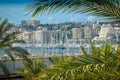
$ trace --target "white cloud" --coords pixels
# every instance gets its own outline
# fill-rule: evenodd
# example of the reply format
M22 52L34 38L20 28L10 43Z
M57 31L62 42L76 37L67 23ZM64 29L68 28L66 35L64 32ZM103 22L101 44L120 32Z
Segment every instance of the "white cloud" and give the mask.
M88 16L87 21L95 21L96 20L96 16Z
M48 20L52 20L53 18L54 17L50 16L49 15Z

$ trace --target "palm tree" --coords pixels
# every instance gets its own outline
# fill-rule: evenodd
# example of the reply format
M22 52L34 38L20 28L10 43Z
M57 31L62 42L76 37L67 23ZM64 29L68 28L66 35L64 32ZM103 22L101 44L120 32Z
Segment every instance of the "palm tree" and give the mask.
M54 57L50 58L50 60L53 64L54 65L50 66L39 75L39 78L45 80L93 80L91 79L100 80L118 80L120 79L119 75L120 76L120 54L119 55L120 50L120 46L117 47L119 48L115 51L117 52L112 52L112 46L107 44L105 44L103 49L100 47L96 49L97 48L92 45L91 44L92 54L88 54L86 50L81 46L82 51L84 55L82 56L76 56L72 57L70 56L58 57ZM35 0L35 1L27 6L27 9L28 13L32 13L32 17L33 17L41 13L50 13L59 12L57 11L69 13L71 12L74 13L85 13L89 15L93 15L102 17L108 20L109 21L120 22L120 1L118 0Z
M113 21L118 22L120 21L119 16L120 18L120 1L118 0L98 0L100 1L96 0L34 0L34 2L28 5L27 6L26 11L27 9L28 13L32 13L32 17L33 17L41 13L41 14L44 13L52 13L60 11L60 12L73 13L85 13L89 15L93 15L100 16L109 20L109 21Z
M120 44L117 49L113 54L112 50L112 46L109 44L105 44L104 47L99 47L96 49L97 48L92 45L91 44L92 54L88 54L86 50L81 45L81 47L83 54L82 56L60 56L50 57L49 59L52 64L52 65L49 66L44 68L43 64L44 63L39 60L31 61L29 63L27 62L24 63L24 70L18 71L18 74L22 75L27 80L93 80L91 79L98 80L119 80L120 78L120 53L119 55L120 49Z
M17 74L21 75L27 80L39 80L39 77L38 77L41 71L43 71L46 66L46 65L43 64L43 61L39 60L34 60L30 59L28 63L28 61L26 61L23 63L24 67L24 70L21 70L17 71ZM41 80L42 80L42 79L41 78Z
M112 46L108 44L104 45L104 48L100 47L97 49L92 45L91 44L92 54L88 54L84 48L82 46L81 48L84 55L82 56L66 56L52 57L49 59L53 64L54 65L50 66L39 75L39 79L46 80L93 80L91 79L98 80L119 80L120 78L120 57L118 57L118 55L120 56L120 54L118 54L119 46L116 52L114 53L112 53Z
M1 57L5 54L7 54L10 59L14 61L15 61L15 56L18 56L22 58L27 60L28 59L27 55L29 54L26 50L20 47L13 47L13 44L18 43L24 43L24 41L22 40L18 40L17 37L19 33L20 35L20 32L16 32L14 31L12 32L13 25L9 24L8 23L8 19L3 19L5 20L0 20L0 53ZM7 75L11 75L10 74L7 68L2 61L1 59L0 62L0 66L5 74Z

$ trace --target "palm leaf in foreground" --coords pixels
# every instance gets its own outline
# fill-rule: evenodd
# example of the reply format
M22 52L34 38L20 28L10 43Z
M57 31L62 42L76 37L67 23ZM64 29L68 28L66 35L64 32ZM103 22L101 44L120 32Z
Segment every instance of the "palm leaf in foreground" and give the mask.
M111 45L106 44L105 46L104 44L104 48L97 49L96 50L96 55L94 55L95 53L89 54L89 56L76 56L74 57L70 56L60 57L56 59L56 57L53 57L49 59L53 62L53 65L48 67L48 69L44 70L41 74L40 72L39 78L45 80L80 80L78 79L86 80L90 80L92 79L97 80L99 79L104 80L102 79L109 80L115 80L120 79L120 70L119 72L120 68L119 69L120 65L120 58L115 58L118 57L114 54L113 54L111 50L112 50ZM95 56L98 54L99 54L99 56ZM92 48L93 49L95 49L95 48L96 47ZM85 52L87 51L82 51ZM52 59L54 60L51 60Z
M39 60L34 60L30 59L29 63L28 61L26 61L23 63L24 67L24 70L17 71L17 74L21 75L27 80L38 80L38 76L41 71L44 70L45 66L43 63L43 61Z
M7 54L10 59L14 61L15 60L15 56L18 56L23 58L27 60L28 59L27 56L29 53L23 49L19 47L20 48L16 47L13 47L13 44L18 43L24 43L24 41L20 40L17 39L17 37L19 33L20 32L12 32L13 25L9 24L8 23L8 19L3 19L5 20L1 20L0 27L0 57L1 57L6 54ZM10 76L10 73L6 66L5 65L2 61L1 59L0 62L1 63L0 66L4 73L7 75L9 74Z
M120 18L120 1L118 0L34 0L34 2L28 5L26 9L29 12L27 13L32 13L32 17L33 17L41 13L41 14L44 13L52 13L60 11L60 12L73 13L86 13L90 15L100 16L107 19L111 21L119 22L120 21L119 16Z

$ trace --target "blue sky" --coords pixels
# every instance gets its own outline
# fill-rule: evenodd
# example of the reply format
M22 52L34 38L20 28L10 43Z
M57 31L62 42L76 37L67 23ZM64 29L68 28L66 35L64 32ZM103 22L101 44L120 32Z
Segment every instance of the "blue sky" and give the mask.
M34 0L0 0L0 4L24 4L32 2Z
M25 10L25 6L29 3L33 1L34 0L0 0L0 17L4 18L8 18L10 20L8 21L16 24L20 24L21 20L29 20L31 17L30 13L29 15L24 14L26 13ZM73 13L69 14L63 14L59 12L58 13L52 14L46 15L48 14L39 15L36 17L35 18L36 20L40 20L41 23L57 23L70 22L74 22L89 21L94 21L99 20L97 17L93 16L87 16L83 14L71 14Z

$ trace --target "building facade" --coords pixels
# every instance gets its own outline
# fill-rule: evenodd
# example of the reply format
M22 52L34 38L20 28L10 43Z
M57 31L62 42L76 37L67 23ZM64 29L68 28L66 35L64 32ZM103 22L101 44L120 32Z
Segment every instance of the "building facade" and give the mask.
M72 31L72 38L75 40L83 39L84 37L84 28L73 28Z

